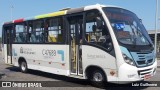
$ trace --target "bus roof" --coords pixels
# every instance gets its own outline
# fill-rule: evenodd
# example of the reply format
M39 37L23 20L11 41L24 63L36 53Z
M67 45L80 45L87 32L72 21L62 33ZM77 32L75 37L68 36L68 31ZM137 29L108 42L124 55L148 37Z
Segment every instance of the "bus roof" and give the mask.
M81 12L94 9L98 9L104 7L116 7L118 6L106 5L108 6L104 5L97 4L95 5L91 5L79 8L69 8L63 9L59 11L46 14L39 15L31 17L24 18L20 18L15 20L3 23L3 25L7 24L18 23L25 21L34 20L45 18L53 17L58 16L70 14L74 13ZM122 7L117 7L120 8Z

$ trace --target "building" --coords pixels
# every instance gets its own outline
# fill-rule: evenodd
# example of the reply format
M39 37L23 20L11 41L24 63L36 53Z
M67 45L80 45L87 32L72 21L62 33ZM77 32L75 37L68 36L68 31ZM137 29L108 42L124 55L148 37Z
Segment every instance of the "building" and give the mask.
M158 30L157 33L157 52L160 52L160 30ZM151 38L151 39L153 42L154 44L155 38L155 30L148 30L148 33Z

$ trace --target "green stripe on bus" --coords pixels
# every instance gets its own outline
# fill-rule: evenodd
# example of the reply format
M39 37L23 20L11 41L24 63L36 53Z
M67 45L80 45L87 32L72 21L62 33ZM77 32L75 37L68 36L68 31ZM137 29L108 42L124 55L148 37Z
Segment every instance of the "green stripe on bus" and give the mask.
M47 14L46 14L35 16L35 19L46 18L47 17L51 17L63 15L65 14L65 11L57 11L59 12L55 12Z

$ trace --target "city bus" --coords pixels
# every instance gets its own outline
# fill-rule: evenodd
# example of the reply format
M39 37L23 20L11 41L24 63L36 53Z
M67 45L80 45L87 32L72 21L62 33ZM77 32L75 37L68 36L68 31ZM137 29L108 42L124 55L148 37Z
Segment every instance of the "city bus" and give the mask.
M37 70L50 73L76 78L82 79L86 79L90 80L93 84L98 85L104 84L104 81L116 83L123 83L123 81L131 82L144 80L149 79L156 74L157 63L153 44L145 28L142 23L141 19L138 18L136 14L126 9L120 7L108 5L103 5L98 4L77 8L65 8L60 10L56 12L34 16L35 17L17 19L9 22L4 22L2 30L2 43L3 59L5 63L19 67L24 74L29 69Z

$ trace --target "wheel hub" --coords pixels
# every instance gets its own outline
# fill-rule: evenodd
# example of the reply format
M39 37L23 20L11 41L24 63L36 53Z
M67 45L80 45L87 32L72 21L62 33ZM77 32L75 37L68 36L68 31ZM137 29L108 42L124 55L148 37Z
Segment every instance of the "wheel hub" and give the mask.
M103 77L101 73L95 73L93 77L93 80L99 82L101 82L103 79Z
M26 68L26 64L24 63L22 63L21 67L24 72Z

